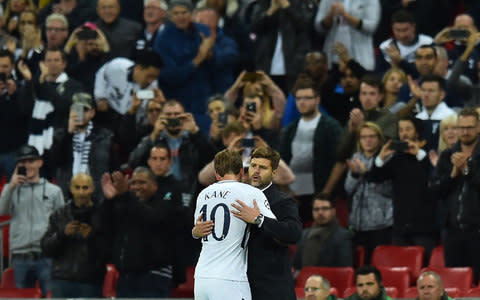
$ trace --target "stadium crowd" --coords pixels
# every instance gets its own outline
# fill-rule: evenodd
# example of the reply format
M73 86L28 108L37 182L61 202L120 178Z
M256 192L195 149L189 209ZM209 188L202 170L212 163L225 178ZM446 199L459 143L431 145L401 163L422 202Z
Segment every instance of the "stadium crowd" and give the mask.
M279 224L261 220L261 234L252 233L252 251L260 254L247 276L276 285L283 281L258 274L279 265L279 278L292 284L294 277L306 266L353 267L355 247L365 248L365 263L369 265L374 249L380 245L421 245L427 262L436 246L444 245L446 267L472 267L476 281L480 276L480 78L480 1L470 0L115 0L0 0L0 175L5 179L0 198L0 215L11 216L9 249L17 288L33 287L38 279L44 297L51 291L53 297L101 297L106 264L113 264L119 273L117 297L169 297L172 289L185 281L185 269L196 264L202 244L193 237L195 200L202 189L215 182L214 155L225 148L241 154L244 168L242 181L264 190ZM378 270L366 268L356 272L357 279L366 276L380 288L372 293L357 291L362 300L386 297ZM331 285L322 276L308 278L304 293L326 300ZM426 273L417 278L419 288L427 278L443 288L438 273ZM297 245L295 254L288 256L288 245ZM288 290L279 294L291 299ZM349 215L336 213L343 207ZM257 162L267 158L266 167Z

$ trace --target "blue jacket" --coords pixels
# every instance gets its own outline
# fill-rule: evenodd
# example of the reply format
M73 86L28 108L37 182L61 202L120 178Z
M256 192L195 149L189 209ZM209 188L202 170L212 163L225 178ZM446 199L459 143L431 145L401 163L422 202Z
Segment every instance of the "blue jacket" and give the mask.
M200 45L202 41L201 33L205 36L209 36L209 31L207 27L201 24L192 23L188 30L185 31L177 28L174 24L168 24L164 30L155 39L153 48L163 59L164 65L158 79L158 83L165 95L167 99L173 98L182 102L185 106L185 110L197 114L203 114L206 110L206 103L207 97L211 95L212 91L211 79L212 62L207 60L197 67L194 66L193 61L197 54Z

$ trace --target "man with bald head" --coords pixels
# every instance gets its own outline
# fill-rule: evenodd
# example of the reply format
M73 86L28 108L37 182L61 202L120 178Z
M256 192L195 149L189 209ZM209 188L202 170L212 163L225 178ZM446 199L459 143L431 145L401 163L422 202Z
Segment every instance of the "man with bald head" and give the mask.
M120 17L121 6L118 0L98 0L97 5L97 14L99 18L96 22L96 24L105 35L109 43L111 49L110 53L112 57L118 57L133 58L135 54L136 39L141 35L141 25L133 21ZM124 9L128 9L126 6Z
M432 271L428 271L421 274L417 280L418 298L415 300L451 300L451 298L445 293L442 280L440 276L436 273Z
M328 280L320 275L311 275L307 280L304 287L305 295L305 300L326 300L330 298L330 284Z
M450 68L456 60L462 57L467 47L468 36L464 38L455 38L455 31L452 36L452 30L464 30L468 35L477 33L478 31L473 18L467 14L458 14L455 19L453 26L444 28L441 32L439 32L435 38L435 43L439 44L453 41L453 47L448 53ZM480 60L480 45L477 43L469 55L463 58L465 62L465 68L462 73L467 76L472 82L478 82L477 64Z
M50 216L48 229L42 239L42 251L48 257L53 258L52 271L52 298L70 298L91 297L98 298L102 297L102 286L105 273L105 265L108 260L109 246L107 232L102 222L101 209L97 201L93 201L94 184L91 176L84 173L79 173L72 178L70 188L72 199L65 205L58 209Z

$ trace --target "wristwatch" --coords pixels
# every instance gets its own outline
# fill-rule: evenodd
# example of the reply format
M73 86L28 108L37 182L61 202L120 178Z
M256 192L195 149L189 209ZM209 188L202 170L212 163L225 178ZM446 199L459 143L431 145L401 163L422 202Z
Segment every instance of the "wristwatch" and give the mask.
M254 220L254 224L256 225L260 225L263 221L264 218L263 214L259 214Z

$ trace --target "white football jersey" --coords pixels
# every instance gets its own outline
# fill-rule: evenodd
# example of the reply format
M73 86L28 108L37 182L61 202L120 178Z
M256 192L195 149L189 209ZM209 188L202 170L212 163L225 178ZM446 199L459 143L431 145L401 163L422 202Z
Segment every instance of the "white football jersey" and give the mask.
M232 180L225 180L213 184L203 190L199 195L197 199L194 219L194 223L199 215L203 212L203 220L214 220L214 228L212 233L202 239L202 248L198 262L195 271L195 278L212 278L239 281L248 281L247 276L247 246L250 230L250 226L257 226L248 224L242 220L234 216L230 211L235 209L231 204L237 202L234 200L240 200L250 207L253 207L253 200L256 200L260 213L269 218L276 218L271 211L267 200L264 194L258 189L252 186Z

